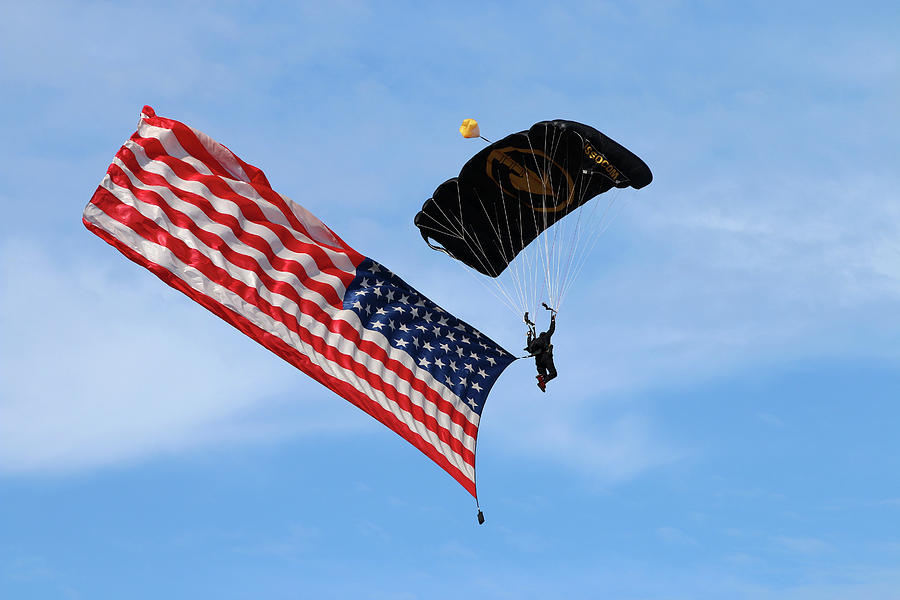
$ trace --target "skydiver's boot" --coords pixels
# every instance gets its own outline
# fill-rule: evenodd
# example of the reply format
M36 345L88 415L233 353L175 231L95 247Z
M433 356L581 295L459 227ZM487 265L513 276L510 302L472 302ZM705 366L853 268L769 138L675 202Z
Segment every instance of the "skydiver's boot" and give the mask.
M538 387L540 388L542 392L545 392L546 383L543 375L538 375L537 378L538 382L537 383Z

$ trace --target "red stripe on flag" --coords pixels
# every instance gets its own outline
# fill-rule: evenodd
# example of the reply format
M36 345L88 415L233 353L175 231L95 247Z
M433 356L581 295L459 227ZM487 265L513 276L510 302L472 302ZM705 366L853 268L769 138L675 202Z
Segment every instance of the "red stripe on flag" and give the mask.
M127 189L140 201L156 207L161 210L172 224L188 231L211 249L222 253L227 260L238 267L251 271L260 278L269 290L280 294L297 302L301 300L296 288L288 283L270 277L255 258L233 249L219 236L201 228L188 216L176 209L155 191L139 189L130 185L130 181L117 165L110 167L110 177L115 184ZM221 222L213 221L228 228L235 234L239 241L263 253L273 268L288 274L293 274L303 281L304 287L321 295L328 303L337 308L342 307L342 301L334 287L325 283L311 279L299 263L278 257L272 250L271 246L258 236L244 231L237 220L231 217L231 227ZM345 288L352 281L353 275L319 262L320 271L337 277ZM187 202L190 195L194 206L205 204L202 198L179 189L179 198ZM151 183L152 178L143 174L144 183L150 185L161 185L158 183Z
M199 293L167 269L150 261L123 242L94 224L84 220L85 227L119 250L126 257L149 270L170 286L180 291L282 358L384 424L417 448L448 473L473 496L477 497L475 482L466 475L427 440L411 431L399 418L348 383L325 372L305 356L273 334L261 329L242 316L207 296ZM104 193L109 194L106 190L98 190L95 195ZM474 465L474 460L468 464Z
M295 252L308 254L314 258L317 263L328 263L332 261L319 244L298 239L290 229L281 224L271 222L264 214L259 205L253 200L236 192L220 178L201 174L191 166L170 156L156 155L147 151L149 159L167 165L182 180L201 183L217 198L236 204L244 219L272 231L287 248ZM145 170L131 150L123 147L116 156L146 185L159 185L167 188L180 197L184 195L204 204L209 205L209 199L180 188L175 187L160 175ZM354 257L344 248L335 250L352 260L355 265L362 261L362 255ZM153 152L163 152L161 146Z
M234 252L222 242L218 237L193 227L194 223L190 219L167 204L156 193L130 188L131 192L137 195L140 200L149 202L160 207L174 224L190 229L200 240L222 252L225 257L234 264L252 271L263 280L269 290L277 292L297 303L300 307L302 312L313 316L331 331L340 334L412 384L413 389L424 395L435 404L438 409L450 417L452 422L461 427L466 434L473 438L477 427L430 387L418 380L408 368L388 356L382 347L370 341L362 340L357 329L342 321L333 321L327 315L315 316L322 311L319 306L301 297L294 287L283 282L277 282L268 277L258 263L251 258ZM327 299L335 294L334 288L326 285L314 286L308 281L304 281L304 286L319 292ZM111 176L125 187L130 183L114 164L110 169ZM345 287L353 277L339 270L345 279ZM274 318L282 322L282 316L269 313ZM108 206L111 211L116 211L114 204ZM254 295L258 292L253 288L249 288ZM184 261L188 263L189 257L183 256ZM334 271L324 266L323 271ZM180 243L184 243L175 236L172 237ZM105 213L107 204L102 204ZM116 198L114 203L121 202ZM127 225L131 224L123 221Z
M233 179L234 175L214 157L210 153L197 137L193 129L177 121L154 116L147 120L148 124L158 127L171 130L181 146L189 155L203 163L212 171L227 179ZM244 162L222 144L211 140L231 155L241 166L250 178L249 184L265 199L278 208L293 228L311 237L310 233L305 226L294 214L281 195L274 191L262 171L255 167ZM348 246L335 233L331 232L340 242L345 247L339 248L323 242L323 245L344 251L357 256L361 261L363 256ZM130 139L142 146L151 142L159 143L159 139L142 137L139 130ZM158 151L161 156L169 156L160 143Z
M196 269L210 280L229 290L273 319L283 324L323 357L348 370L393 401L446 444L467 463L474 465L474 453L467 448L432 416L428 415L405 395L357 362L299 324L295 316L261 298L256 288L234 278L223 268L214 264L205 254L191 248L182 240L173 236L158 224L142 215L135 209L123 203L107 190L100 188L92 202L105 213L147 240L166 248L183 263ZM346 339L362 350L371 350L370 355L436 405L437 409L446 414L474 440L477 427L470 422L448 402L418 378L400 362L389 358L381 346L361 340L358 331L345 322L332 320L317 304L301 299L301 312L311 317L334 333L344 333Z

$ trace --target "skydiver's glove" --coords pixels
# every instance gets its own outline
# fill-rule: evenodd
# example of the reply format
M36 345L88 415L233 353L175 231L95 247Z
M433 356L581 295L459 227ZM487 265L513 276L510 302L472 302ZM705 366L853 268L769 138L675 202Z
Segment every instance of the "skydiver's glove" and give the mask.
M529 313L525 312L524 318L524 322L529 326L529 331L533 330L533 329L535 325L529 318Z

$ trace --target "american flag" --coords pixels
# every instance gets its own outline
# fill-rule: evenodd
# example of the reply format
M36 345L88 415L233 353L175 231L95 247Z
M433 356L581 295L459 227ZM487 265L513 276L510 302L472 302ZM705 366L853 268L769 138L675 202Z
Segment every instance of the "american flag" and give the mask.
M82 216L85 226L136 262L393 430L427 455L475 497L475 448L481 412L492 385L515 357L480 332L440 308L379 263L356 252L307 210L273 190L262 171L242 161L222 144L180 122L156 116L152 108L144 107L136 133L119 150Z

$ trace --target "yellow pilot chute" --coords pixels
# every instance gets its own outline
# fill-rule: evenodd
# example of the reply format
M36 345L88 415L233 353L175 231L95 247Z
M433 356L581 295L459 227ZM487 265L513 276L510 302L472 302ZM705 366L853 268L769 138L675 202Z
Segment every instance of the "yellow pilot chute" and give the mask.
M475 138L481 136L478 123L475 119L467 118L463 120L463 121L459 129L461 135L465 138Z

